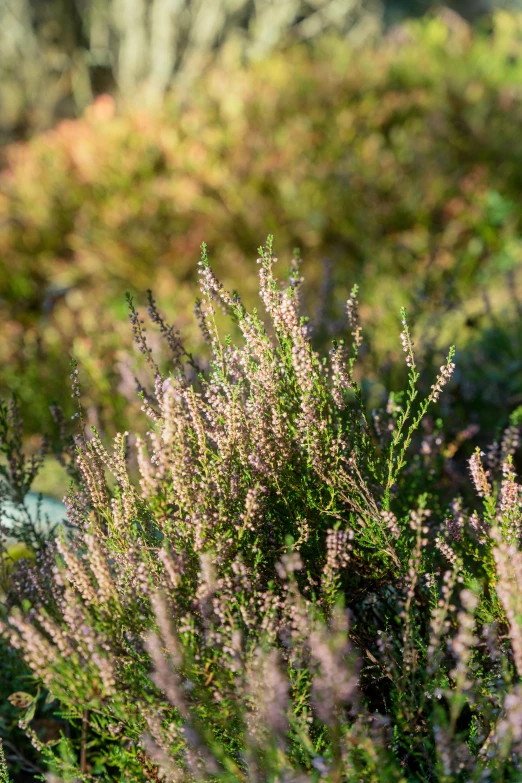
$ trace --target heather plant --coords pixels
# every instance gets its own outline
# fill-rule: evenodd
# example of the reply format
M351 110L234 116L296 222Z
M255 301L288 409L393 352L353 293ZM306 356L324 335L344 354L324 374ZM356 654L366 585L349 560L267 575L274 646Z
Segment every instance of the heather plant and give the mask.
M314 350L300 301L303 280L297 255L285 283L277 282L271 238L259 256L259 290L267 321L218 282L204 246L199 267L201 296L195 311L208 351L194 358L149 295L149 315L172 352L171 370L162 372L151 349L144 320L129 299L133 337L150 371L152 388L140 383L139 392L148 427L145 437L119 433L108 448L96 430L86 428L77 367L73 366L72 385L80 428L72 445L58 453L74 479L65 501L73 534L40 547L37 560L20 564L11 580L3 632L31 668L36 682L70 728L52 741L41 739L27 714L21 722L55 780L224 780L439 781L520 780L520 556L521 494L514 467L519 422L516 414L497 444L470 459L471 491L456 492L446 477L456 470L431 413L454 371L452 348L424 398L419 393L419 367L405 310L400 337L409 379L406 391L391 393L383 409L369 410L356 363L363 339L356 286L346 303L346 340L338 339L325 357ZM241 339L221 335L224 318L232 321Z

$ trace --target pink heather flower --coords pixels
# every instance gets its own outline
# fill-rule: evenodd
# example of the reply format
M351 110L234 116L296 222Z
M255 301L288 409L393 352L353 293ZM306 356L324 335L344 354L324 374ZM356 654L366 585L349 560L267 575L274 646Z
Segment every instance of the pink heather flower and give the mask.
M473 482L476 490L479 497L489 497L491 493L491 487L488 480L489 472L484 470L481 459L485 454L477 448L475 452L469 460L469 466Z

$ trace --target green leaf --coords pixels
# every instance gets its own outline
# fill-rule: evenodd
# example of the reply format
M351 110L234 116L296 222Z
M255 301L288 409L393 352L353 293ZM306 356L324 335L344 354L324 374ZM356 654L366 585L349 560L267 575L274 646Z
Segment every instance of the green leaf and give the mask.
M21 722L26 725L33 719L35 713L37 701L35 698L30 705L27 710Z

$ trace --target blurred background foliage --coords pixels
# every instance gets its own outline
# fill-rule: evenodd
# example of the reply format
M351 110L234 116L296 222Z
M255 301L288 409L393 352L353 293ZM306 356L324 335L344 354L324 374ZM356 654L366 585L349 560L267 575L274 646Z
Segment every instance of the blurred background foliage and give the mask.
M0 64L3 74L0 98L3 110L2 124L4 132L26 133L49 126L55 118L74 115L81 111L101 92L117 92L123 101L139 99L155 107L168 91L187 92L194 78L202 72L225 42L234 42L244 60L258 59L279 45L313 38L325 30L337 32L359 42L376 33L381 24L382 8L379 0L0 0Z
M4 135L19 137L50 126L57 118L79 114L99 93L116 92L124 100L137 99L156 107L167 92L187 93L193 81L211 62L223 44L233 41L243 61L259 59L275 48L313 39L324 32L337 32L353 45L360 45L375 37L380 30L410 14L420 14L434 5L433 0L0 0L0 129ZM453 0L453 7L469 19L479 16L491 8L492 0Z
M313 40L323 33L338 33L352 46L361 46L374 39L384 29L410 15L419 15L436 6L433 0L0 0L0 132L4 138L19 138L49 127L58 119L79 115L95 97L106 92L116 93L124 102L139 101L156 108L169 91L186 97L194 80L210 65L223 45L233 43L243 63L262 58L275 48L287 48L298 42ZM496 6L516 7L514 0L450 0L451 7L469 20L479 18Z
M0 153L0 395L16 390L30 434L51 428L48 404L54 399L72 414L68 377L71 354L81 363L87 419L108 434L133 422L138 409L124 293L128 288L144 306L146 288L152 288L160 305L195 348L199 340L192 313L199 245L206 240L217 273L251 304L257 287L256 248L271 231L283 265L298 246L305 260L306 298L317 340L330 340L342 322L342 300L358 281L367 340L364 359L370 402L382 403L379 379L394 382L393 360L400 357L398 311L403 304L409 309L429 369L449 342L457 342L459 369L451 403L456 428L472 420L487 429L502 423L522 399L521 302L522 16L502 9L481 17L477 3L458 6L474 23L447 8L397 25L398 7L370 5L363 1L257 2L107 0L8 4L0 0L4 15L15 27L2 26L1 67L12 69L0 84L4 137L17 136ZM426 5L400 8L421 13ZM160 61L160 36L166 60Z

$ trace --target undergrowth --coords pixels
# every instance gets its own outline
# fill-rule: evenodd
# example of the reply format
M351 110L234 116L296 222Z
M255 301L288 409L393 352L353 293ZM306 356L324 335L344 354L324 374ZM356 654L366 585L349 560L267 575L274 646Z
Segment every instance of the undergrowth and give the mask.
M346 333L325 356L315 352L300 305L301 275L297 254L284 283L275 278L271 237L258 258L261 301L267 318L247 308L214 277L204 246L199 268L202 298L195 313L209 352L196 357L186 351L178 332L165 322L150 293L148 314L172 353L170 372L162 373L150 348L145 323L129 296L133 337L150 370L152 387L138 387L148 427L146 438L120 432L109 447L85 421L77 365L71 365L72 394L77 402L77 434L71 439L64 416L53 408L63 444L56 454L72 478L67 496L68 526L56 537L39 543L35 558L22 560L8 577L3 634L33 671L33 692L18 694L20 722L54 781L406 781L522 781L522 626L521 489L516 480L514 458L518 444L519 414L486 454L476 451L469 462L470 480L452 459L459 444L445 442L437 401L454 372L453 347L424 395L406 312L401 313L400 337L408 372L408 388L390 393L383 407L369 411L356 363L363 339L355 286L346 304ZM22 458L15 407L1 408L1 442L6 457L5 494L22 502L38 462ZM62 727L53 739L43 738L34 716L51 709ZM222 311L243 337L237 341L221 333Z

